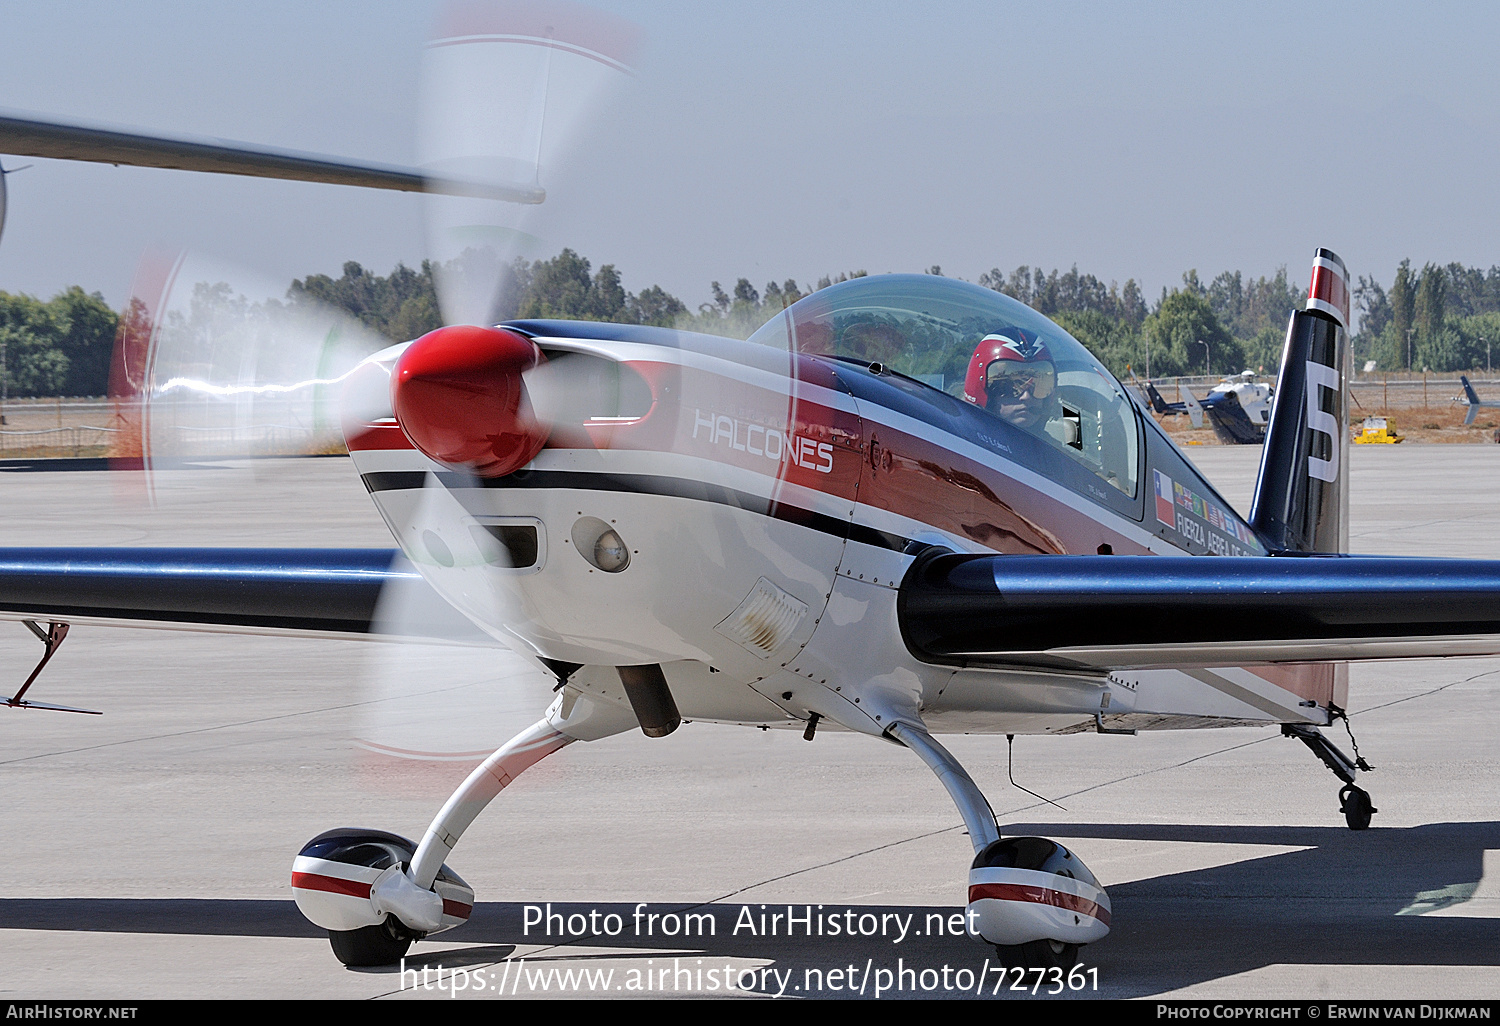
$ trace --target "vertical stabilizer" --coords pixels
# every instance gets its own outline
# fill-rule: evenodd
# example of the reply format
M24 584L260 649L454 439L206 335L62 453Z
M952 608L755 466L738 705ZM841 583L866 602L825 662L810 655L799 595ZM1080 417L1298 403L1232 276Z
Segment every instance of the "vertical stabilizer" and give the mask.
M1474 422L1478 412L1482 405L1481 401L1466 376L1460 374L1460 380L1466 396L1468 406L1464 422L1464 426L1471 426Z
M1155 412L1162 414L1170 412L1170 408L1163 399L1159 392L1151 382L1147 381L1144 386L1152 407Z
M1325 248L1316 251L1306 309L1292 313L1250 518L1251 524L1273 550L1330 553L1347 551L1347 517L1349 434L1347 429L1349 345L1349 296L1347 272L1341 258Z

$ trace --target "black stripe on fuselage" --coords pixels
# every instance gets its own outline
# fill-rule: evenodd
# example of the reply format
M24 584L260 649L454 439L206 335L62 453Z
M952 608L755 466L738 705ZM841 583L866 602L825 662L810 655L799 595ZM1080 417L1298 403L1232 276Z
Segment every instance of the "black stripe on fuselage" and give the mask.
M776 502L749 492L687 479L634 474L612 474L549 470L522 470L502 478L484 479L456 473L439 473L435 475L446 488L460 496L466 490L509 489L567 489L659 495L724 505L795 524L836 537L895 551L906 551L914 545L911 539L786 503ZM421 489L425 484L427 472L421 471L369 472L361 478L368 492Z

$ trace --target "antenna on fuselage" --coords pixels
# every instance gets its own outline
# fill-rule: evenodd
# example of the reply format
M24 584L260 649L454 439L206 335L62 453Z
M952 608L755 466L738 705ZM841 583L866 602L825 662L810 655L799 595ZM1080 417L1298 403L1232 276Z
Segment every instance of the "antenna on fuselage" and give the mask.
M1057 802L1047 798L1025 787L1014 780L1012 764L1014 734L1007 734L1007 767L1010 783L1014 786L1037 798L1062 810L1068 811Z

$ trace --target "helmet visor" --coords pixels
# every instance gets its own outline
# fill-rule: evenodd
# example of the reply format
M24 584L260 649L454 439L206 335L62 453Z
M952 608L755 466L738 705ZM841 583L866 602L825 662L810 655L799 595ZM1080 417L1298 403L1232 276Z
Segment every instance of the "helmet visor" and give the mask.
M990 362L986 370L986 391L992 400L1006 401L1026 398L1043 399L1050 397L1056 386L1056 372L1053 364L1045 361L1023 362L1002 359Z

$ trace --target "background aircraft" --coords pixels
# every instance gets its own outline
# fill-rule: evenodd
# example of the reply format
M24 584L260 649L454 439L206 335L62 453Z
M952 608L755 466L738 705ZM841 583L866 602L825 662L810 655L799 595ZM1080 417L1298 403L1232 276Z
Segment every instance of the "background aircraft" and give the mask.
M1453 402L1467 406L1464 422L1465 427L1473 424L1481 408L1500 408L1500 401L1482 401L1465 375L1460 375L1460 380L1465 393L1463 397L1456 397Z
M963 817L976 850L968 895L974 934L1059 969L1109 929L1109 899L1074 853L1044 838L1001 838L984 796L932 732L1051 733L1276 724L1308 745L1344 782L1342 806L1351 828L1368 826L1372 803L1354 781L1359 766L1318 733L1343 711L1342 659L1496 653L1500 619L1494 564L1318 558L1346 550L1347 273L1335 255L1318 251L1308 306L1290 322L1275 412L1251 518L1240 519L1068 333L1002 295L939 278L865 278L807 297L746 343L636 326L527 321L494 328L456 324L307 384L313 393L342 378L344 433L361 476L415 570L351 552L10 551L0 587L7 615L37 623L133 622L265 631L365 633L377 622L376 597L419 576L474 625L554 675L559 694L537 721L491 755L443 807L420 844L374 830L330 831L308 843L293 866L298 902L350 965L392 960L415 939L464 922L474 894L443 862L470 821L522 770L567 745L634 729L664 737L689 718L816 732L839 728L902 743L936 773ZM118 371L138 404L142 458L159 457L181 395L224 389L232 412L256 405L273 385L213 382L165 372L203 354L164 346L167 282L120 350ZM558 51L607 67L581 40L513 31L501 42L552 71ZM524 120L497 158L514 160L539 122ZM1248 557L1230 574L1207 554Z
M1201 427L1205 412L1219 439L1227 444L1260 444L1264 439L1274 400L1274 391L1269 384L1256 381L1255 372L1246 370L1234 379L1225 378L1200 404L1187 387L1181 387L1183 402L1167 403L1150 381L1143 386L1152 409L1159 414L1186 414L1195 428Z

